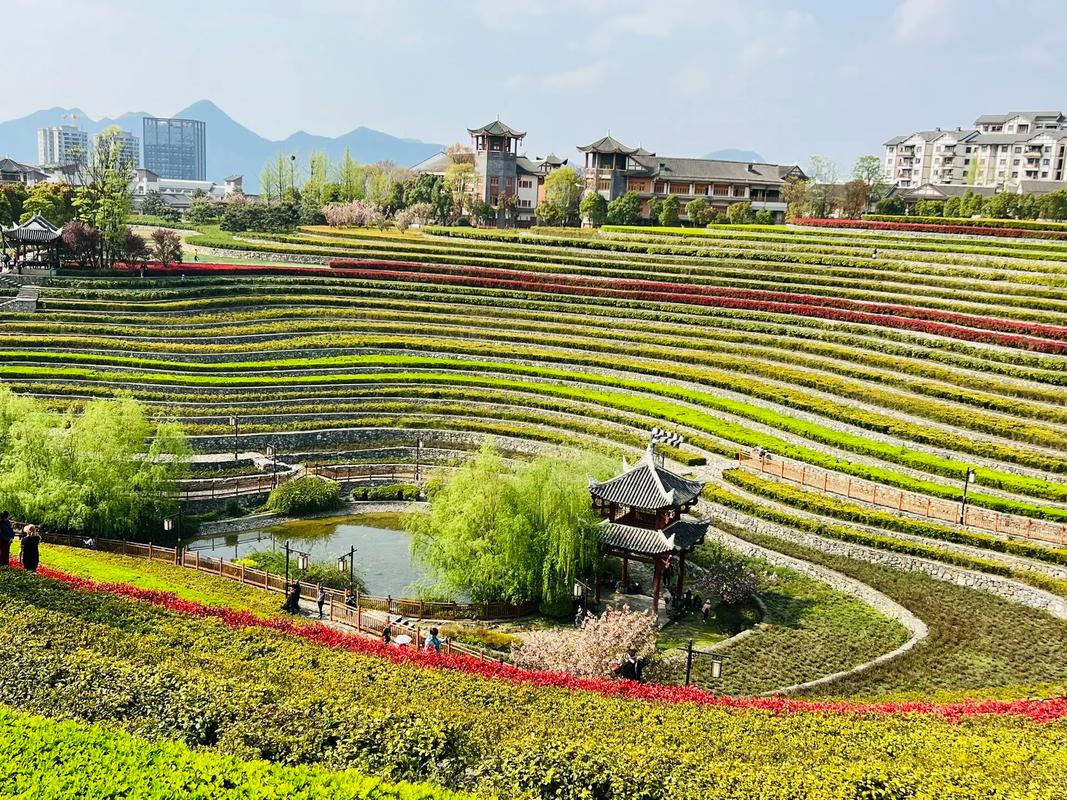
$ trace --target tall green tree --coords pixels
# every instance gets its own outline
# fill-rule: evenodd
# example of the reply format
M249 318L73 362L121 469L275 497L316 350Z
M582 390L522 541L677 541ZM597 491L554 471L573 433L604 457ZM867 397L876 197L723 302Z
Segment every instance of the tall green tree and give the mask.
M628 191L623 195L609 202L607 212L607 222L614 225L633 225L637 223L641 210L641 202L640 197L635 191ZM658 210L657 217L653 220L658 222ZM652 211L650 202L650 213Z
M611 472L611 462L600 456L543 456L509 471L496 447L488 442L479 453L446 478L441 486L433 491L429 513L412 516L407 524L413 536L413 552L428 565L438 581L435 591L446 594L467 593L474 601L539 601L546 612L569 613L574 579L588 569L596 555L595 518L588 495L587 476L605 477Z
M660 210L659 219L660 225L667 227L677 226L679 219L680 202L677 196L673 194L668 194L664 200Z
M20 222L25 222L38 213L55 225L61 226L74 217L75 211L73 202L74 196L74 189L70 185L50 182L43 182L35 185L30 191L21 208Z
M174 511L175 480L183 474L190 450L178 424L153 420L141 404L130 398L88 401L81 410L68 414L52 411L39 402L0 385L0 507L10 510L15 517L40 523L53 530L68 530L115 538L159 532L162 517Z
M102 135L97 140L92 156L81 170L80 181L81 185L76 189L73 203L79 218L90 223L99 231L101 240L101 265L110 267L117 259L124 243L128 221L132 210L132 195L131 186L135 169L128 159L124 158L120 143L116 138Z
M9 226L18 223L23 212L23 205L28 198L29 192L26 186L20 183L0 184L0 225Z
M583 189L582 180L575 169L564 166L551 171L545 179L545 200L538 206L537 213L539 221L546 225L577 225L579 221L579 208Z
M607 218L607 200L598 191L587 191L580 203L580 211L582 218L588 222L592 227L599 227L603 225Z
M340 188L341 195L339 199L345 201L361 200L366 198L365 179L365 172L363 166L353 159L350 150L346 147L343 157L337 166L335 179Z

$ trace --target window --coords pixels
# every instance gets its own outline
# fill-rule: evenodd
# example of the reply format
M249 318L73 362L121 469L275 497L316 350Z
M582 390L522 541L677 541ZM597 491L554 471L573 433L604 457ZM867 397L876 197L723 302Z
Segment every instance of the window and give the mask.
M519 187L523 189L527 189L532 188L532 181L528 179L521 179L519 182Z
M527 199L520 199L520 207L524 208L528 208L532 207L532 202Z
M1012 163L1014 167L1015 166L1018 166L1020 163L1020 159L1013 159Z
M1014 149L1014 153L1018 154L1022 152L1022 147L1017 145Z
M1041 174L1042 179L1043 178L1047 178L1049 173L1047 171L1043 171Z
M490 189L499 189L499 176L490 176Z
M514 187L515 179L511 177L507 177L505 180L505 194L509 195L514 193Z

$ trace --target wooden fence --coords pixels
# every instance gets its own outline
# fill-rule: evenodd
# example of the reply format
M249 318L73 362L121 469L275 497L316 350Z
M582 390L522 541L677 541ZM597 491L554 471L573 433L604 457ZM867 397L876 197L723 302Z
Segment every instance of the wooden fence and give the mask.
M750 451L740 451L738 456L739 466L825 492L885 508L955 525L960 524L961 516L965 526L987 531L1001 536L1014 537L1061 545L1067 544L1067 525L1033 518L1002 513L959 502L910 492L815 467L766 453L761 455Z
M182 487L176 494L176 498L183 501L234 498L251 494L269 493L275 486L305 475L316 475L340 483L369 480L385 480L409 482L416 482L416 478L424 478L428 469L439 469L439 465L429 465L419 470L417 477L415 468L409 464L358 464L349 465L311 466L287 472L279 472L276 477L270 474L261 474L212 479L196 479L199 485ZM211 485L202 485L209 480Z
M344 591L324 587L330 620L352 626L362 633L380 634L386 620L376 615L401 618L458 620L463 619L503 619L524 616L537 610L537 604L514 605L505 603L452 603L356 594L354 606L346 605ZM237 581L245 585L285 595L285 577L215 557L202 556L196 551L184 552L176 548L109 539L89 540L83 537L64 534L41 533L45 542L74 547L90 547L97 550L158 561ZM445 644L449 652L460 652L490 661L500 659L476 648L450 641ZM390 624L396 629L406 630L413 638L412 645L416 647L424 640L420 626L394 619ZM317 602L318 588L314 584L300 582L300 597L312 603Z

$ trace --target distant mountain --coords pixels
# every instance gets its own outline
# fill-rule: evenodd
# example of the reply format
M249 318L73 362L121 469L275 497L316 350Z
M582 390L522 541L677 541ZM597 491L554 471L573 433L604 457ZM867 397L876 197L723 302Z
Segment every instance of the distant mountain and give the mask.
M295 154L303 164L312 151L325 151L333 160L342 157L346 146L357 161L365 163L386 160L405 166L414 164L443 149L443 145L396 137L362 126L335 138L315 135L300 131L280 141L270 140L239 124L209 100L202 100L169 116L196 119L206 122L207 158L207 178L219 182L230 174L243 174L246 192L258 192L259 174L267 160L279 154ZM37 128L71 123L70 116L77 115L76 123L92 135L114 123L140 137L143 117L153 115L146 112L130 112L115 118L91 119L80 110L56 107L39 111L21 118L0 123L0 157L7 156L19 162L33 164L37 161Z
M755 163L766 163L763 157L755 151L728 148L714 151L704 156L704 158L709 159L735 161Z

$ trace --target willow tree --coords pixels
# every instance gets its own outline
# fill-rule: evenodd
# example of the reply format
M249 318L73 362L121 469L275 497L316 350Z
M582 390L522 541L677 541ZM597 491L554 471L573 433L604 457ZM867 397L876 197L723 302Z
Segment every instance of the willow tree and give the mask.
M141 404L128 397L87 402L82 408L63 413L51 410L37 400L13 394L7 387L0 387L0 505L19 519L40 523L53 530L73 530L100 536L118 537L159 531L161 518L174 510L174 482L182 473L190 450L177 423L152 421Z
M438 581L437 591L450 594L463 593L475 601L539 602L546 613L569 613L573 581L591 565L596 555L595 521L588 490L588 477L605 478L611 471L611 462L599 455L545 455L510 470L494 445L488 442L476 455L446 478L432 494L431 511L408 518L415 555L429 567Z

